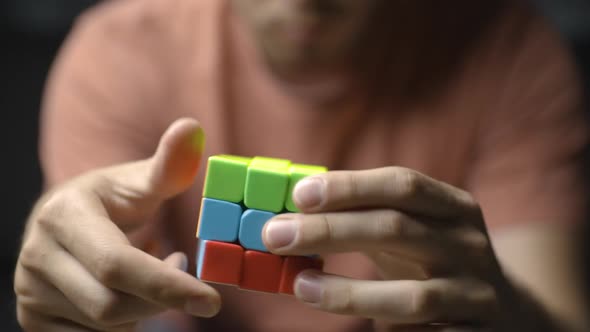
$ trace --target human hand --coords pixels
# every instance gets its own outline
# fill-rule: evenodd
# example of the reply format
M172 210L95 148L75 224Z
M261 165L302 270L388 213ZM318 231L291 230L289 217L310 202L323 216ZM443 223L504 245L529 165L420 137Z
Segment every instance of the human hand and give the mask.
M268 222L263 231L264 242L273 253L283 255L325 254L339 252L363 252L375 262L383 279L378 281L357 280L311 271L302 272L295 281L295 293L299 299L315 308L330 312L374 319L396 327L395 331L488 331L505 323L519 301L515 301L515 293L501 271L490 242L479 205L467 192L437 181L411 170L394 167L373 170L332 172L307 178L299 183L294 190L294 200L303 213L280 215ZM399 275L400 261L417 268L411 277Z
M163 201L185 190L191 185L199 167L204 140L203 134L196 120L182 119L173 124L163 136L154 156L149 159L93 171L78 177L48 192L38 203L30 216L16 268L14 284L17 297L17 314L19 323L27 331L53 332L58 331L132 331L137 322L169 309L181 310L196 316L211 317L220 309L220 296L214 289L186 273L187 259L183 253L174 253L162 261L132 246L126 234L144 225L154 214Z

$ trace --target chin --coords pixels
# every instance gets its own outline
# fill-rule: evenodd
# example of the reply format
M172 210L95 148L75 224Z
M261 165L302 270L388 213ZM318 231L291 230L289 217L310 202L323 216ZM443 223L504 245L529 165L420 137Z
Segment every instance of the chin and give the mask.
M299 82L310 79L320 73L326 71L326 67L308 60L299 58L291 58L289 59L269 59L267 62L270 68L275 74L288 81Z
M300 74L313 71L317 66L310 59L303 55L290 52L279 51L267 50L265 53L265 61L272 71L281 76L287 78L291 78Z
M319 63L304 57L291 57L277 58L267 54L266 61L271 73L281 82L281 86L291 95L304 100L320 105L328 105L339 102L343 97L349 87L349 82L346 78L346 72L339 71L337 66L330 65Z
M336 64L341 62L337 55L328 56L310 48L305 49L301 48L277 48L265 50L265 60L272 70L283 78L291 80L298 80L312 76L336 70Z

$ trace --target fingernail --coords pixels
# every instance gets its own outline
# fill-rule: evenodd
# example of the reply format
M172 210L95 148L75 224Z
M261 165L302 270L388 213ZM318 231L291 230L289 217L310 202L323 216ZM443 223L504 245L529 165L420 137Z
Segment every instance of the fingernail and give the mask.
M298 225L297 221L290 219L279 219L274 221L270 221L266 228L266 235L265 237L267 246L271 249L277 249L285 247L292 243L295 240L298 229Z
M310 303L320 303L322 295L321 278L316 274L312 272L304 272L298 276L296 282L295 287L295 293L298 298L305 302Z
M187 272L188 266L188 260L186 256L184 255L182 255L181 260L180 260L178 268L183 271L186 272Z
M314 207L320 205L322 201L324 196L325 186L325 182L321 178L315 177L310 177L298 182L294 190L293 197L298 207L303 208L309 208Z
M214 305L207 301L202 298L193 298L195 299L190 299L186 302L185 307L185 311L189 314L194 316L198 316L209 317L214 315L217 313L217 309Z

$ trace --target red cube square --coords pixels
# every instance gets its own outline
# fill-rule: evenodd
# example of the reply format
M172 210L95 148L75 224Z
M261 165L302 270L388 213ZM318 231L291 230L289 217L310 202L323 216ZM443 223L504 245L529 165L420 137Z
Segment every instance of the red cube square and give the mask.
M321 270L323 267L323 262L321 259L301 256L289 256L284 259L281 276L279 289L279 293L283 294L294 295L294 282L297 275L301 272L308 269L317 269Z
M241 246L229 243L202 240L199 244L197 259L197 276L200 280L217 283L233 285L239 285L240 283L244 250Z
M243 289L264 292L277 293L279 288L283 259L281 256L255 251L250 251L245 251L243 264L242 277L239 287Z

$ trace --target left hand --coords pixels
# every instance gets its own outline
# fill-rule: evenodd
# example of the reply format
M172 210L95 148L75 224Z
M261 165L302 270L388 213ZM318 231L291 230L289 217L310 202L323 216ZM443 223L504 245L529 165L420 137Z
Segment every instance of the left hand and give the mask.
M375 262L384 280L375 281L350 279L309 270L298 275L295 286L296 297L308 304L323 311L375 319L408 331L485 331L500 329L499 325L514 311L518 301L507 297L515 296L500 268L489 239L480 207L471 194L411 170L397 167L389 167L373 170L331 172L307 178L299 183L294 190L294 200L303 213L280 215L270 221L263 231L264 242L273 253L283 255L322 254L340 252L363 252ZM419 268L419 273L401 278L396 268L400 260L411 263Z

